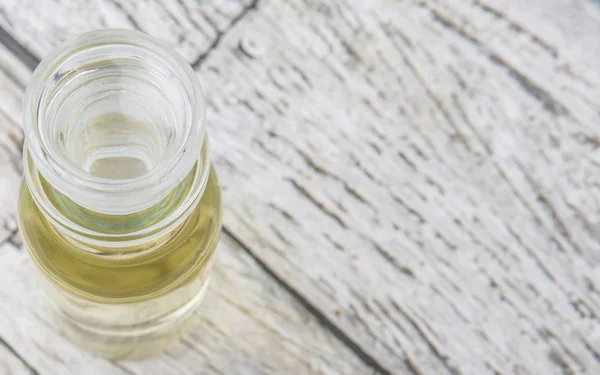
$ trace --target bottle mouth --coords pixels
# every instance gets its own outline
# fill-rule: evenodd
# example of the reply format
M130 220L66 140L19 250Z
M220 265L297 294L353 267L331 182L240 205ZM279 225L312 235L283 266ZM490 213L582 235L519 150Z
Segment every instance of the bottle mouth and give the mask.
M37 67L26 90L24 129L28 152L37 172L56 190L83 208L105 215L128 215L145 210L159 203L188 176L199 159L205 132L205 102L198 80L188 63L167 44L139 32L124 30L100 30L81 35L58 46Z

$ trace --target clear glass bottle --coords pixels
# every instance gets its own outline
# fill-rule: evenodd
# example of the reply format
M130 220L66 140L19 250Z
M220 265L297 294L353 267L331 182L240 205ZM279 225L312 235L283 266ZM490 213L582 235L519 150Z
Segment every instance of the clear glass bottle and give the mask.
M210 162L208 141L205 134L205 102L199 83L189 64L166 44L141 33L123 30L102 30L81 35L55 48L37 67L26 90L24 125L24 179L19 196L19 224L24 243L43 277L51 307L63 332L75 342L94 353L113 358L136 358L159 352L179 339L194 323L198 306L208 283L208 271L221 228L221 196L216 176Z

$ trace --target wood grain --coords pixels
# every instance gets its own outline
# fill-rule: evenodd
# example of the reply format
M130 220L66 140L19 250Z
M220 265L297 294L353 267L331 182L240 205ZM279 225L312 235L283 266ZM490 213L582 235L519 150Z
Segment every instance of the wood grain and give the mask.
M21 245L17 229L15 212L18 188L21 180L21 146L22 136L19 128L24 84L31 73L0 45L0 133L0 272L0 284L7 286L0 289L0 374L146 374L254 374L275 373L364 374L371 373L370 369L269 275L264 272L256 261L230 237L224 233L220 243L212 282L203 305L201 324L183 343L165 354L144 361L113 363L92 356L77 348L62 336L48 315L37 271ZM18 358L8 348L19 354Z
M101 0L88 2L74 1L51 2L31 0L3 0L0 4L0 26L10 33L17 41L28 49L37 58L44 56L56 43L79 33L101 28L115 28L138 29L170 42L190 63L199 59L231 24L253 4L250 0L219 0L205 1L183 0L158 0L144 1L122 0Z
M15 354L9 346L4 342L0 340L0 374L7 375L35 374L34 370L33 370Z
M600 7L584 0L420 1L261 1L212 42L213 50L200 59L199 72L210 106L209 129L226 202L225 226L271 271L345 336L344 340L387 373L426 374L592 374L600 372L600 276L600 127L600 77L598 44ZM57 21L40 17L35 23L41 34L32 35L24 28L7 30L39 57L55 43L43 34L52 34Z
M199 72L213 110L211 134L226 186L236 187L224 195L227 206L226 226L288 283L293 285L390 373L460 374L527 373L533 374L592 373L600 371L598 331L599 296L597 292L599 191L595 181L599 165L592 159L599 133L597 69L585 69L559 45L553 45L561 59L513 22L467 2L337 2L334 7L327 3L264 2L232 31ZM235 48L242 39L252 37L267 51L260 59L248 57Z
M31 73L22 63L0 43L0 102L0 243L10 237L14 236L17 230L16 211L16 197L22 171L22 165L21 160L23 135L20 126L22 119L23 93L26 83Z

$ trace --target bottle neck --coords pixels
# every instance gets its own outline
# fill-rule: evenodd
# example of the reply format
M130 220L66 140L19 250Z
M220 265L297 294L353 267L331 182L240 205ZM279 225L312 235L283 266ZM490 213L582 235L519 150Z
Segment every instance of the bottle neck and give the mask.
M183 181L176 186L158 203L146 209L134 213L122 215L107 215L90 210L78 204L51 185L39 172L31 158L28 145L24 146L24 176L29 190L36 205L57 232L71 242L76 242L80 248L94 254L107 255L118 253L122 256L127 253L132 255L150 250L171 236L178 227L191 213L197 205L205 190L210 172L210 156L208 140L205 140L197 161Z

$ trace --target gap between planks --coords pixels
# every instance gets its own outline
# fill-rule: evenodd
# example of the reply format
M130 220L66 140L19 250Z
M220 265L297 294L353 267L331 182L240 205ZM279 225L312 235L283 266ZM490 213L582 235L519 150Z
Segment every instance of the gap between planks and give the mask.
M0 346L4 346L9 352L23 364L32 375L39 375L39 372L34 369L13 347L8 343L0 337ZM4 241L0 243L0 247L1 245Z

